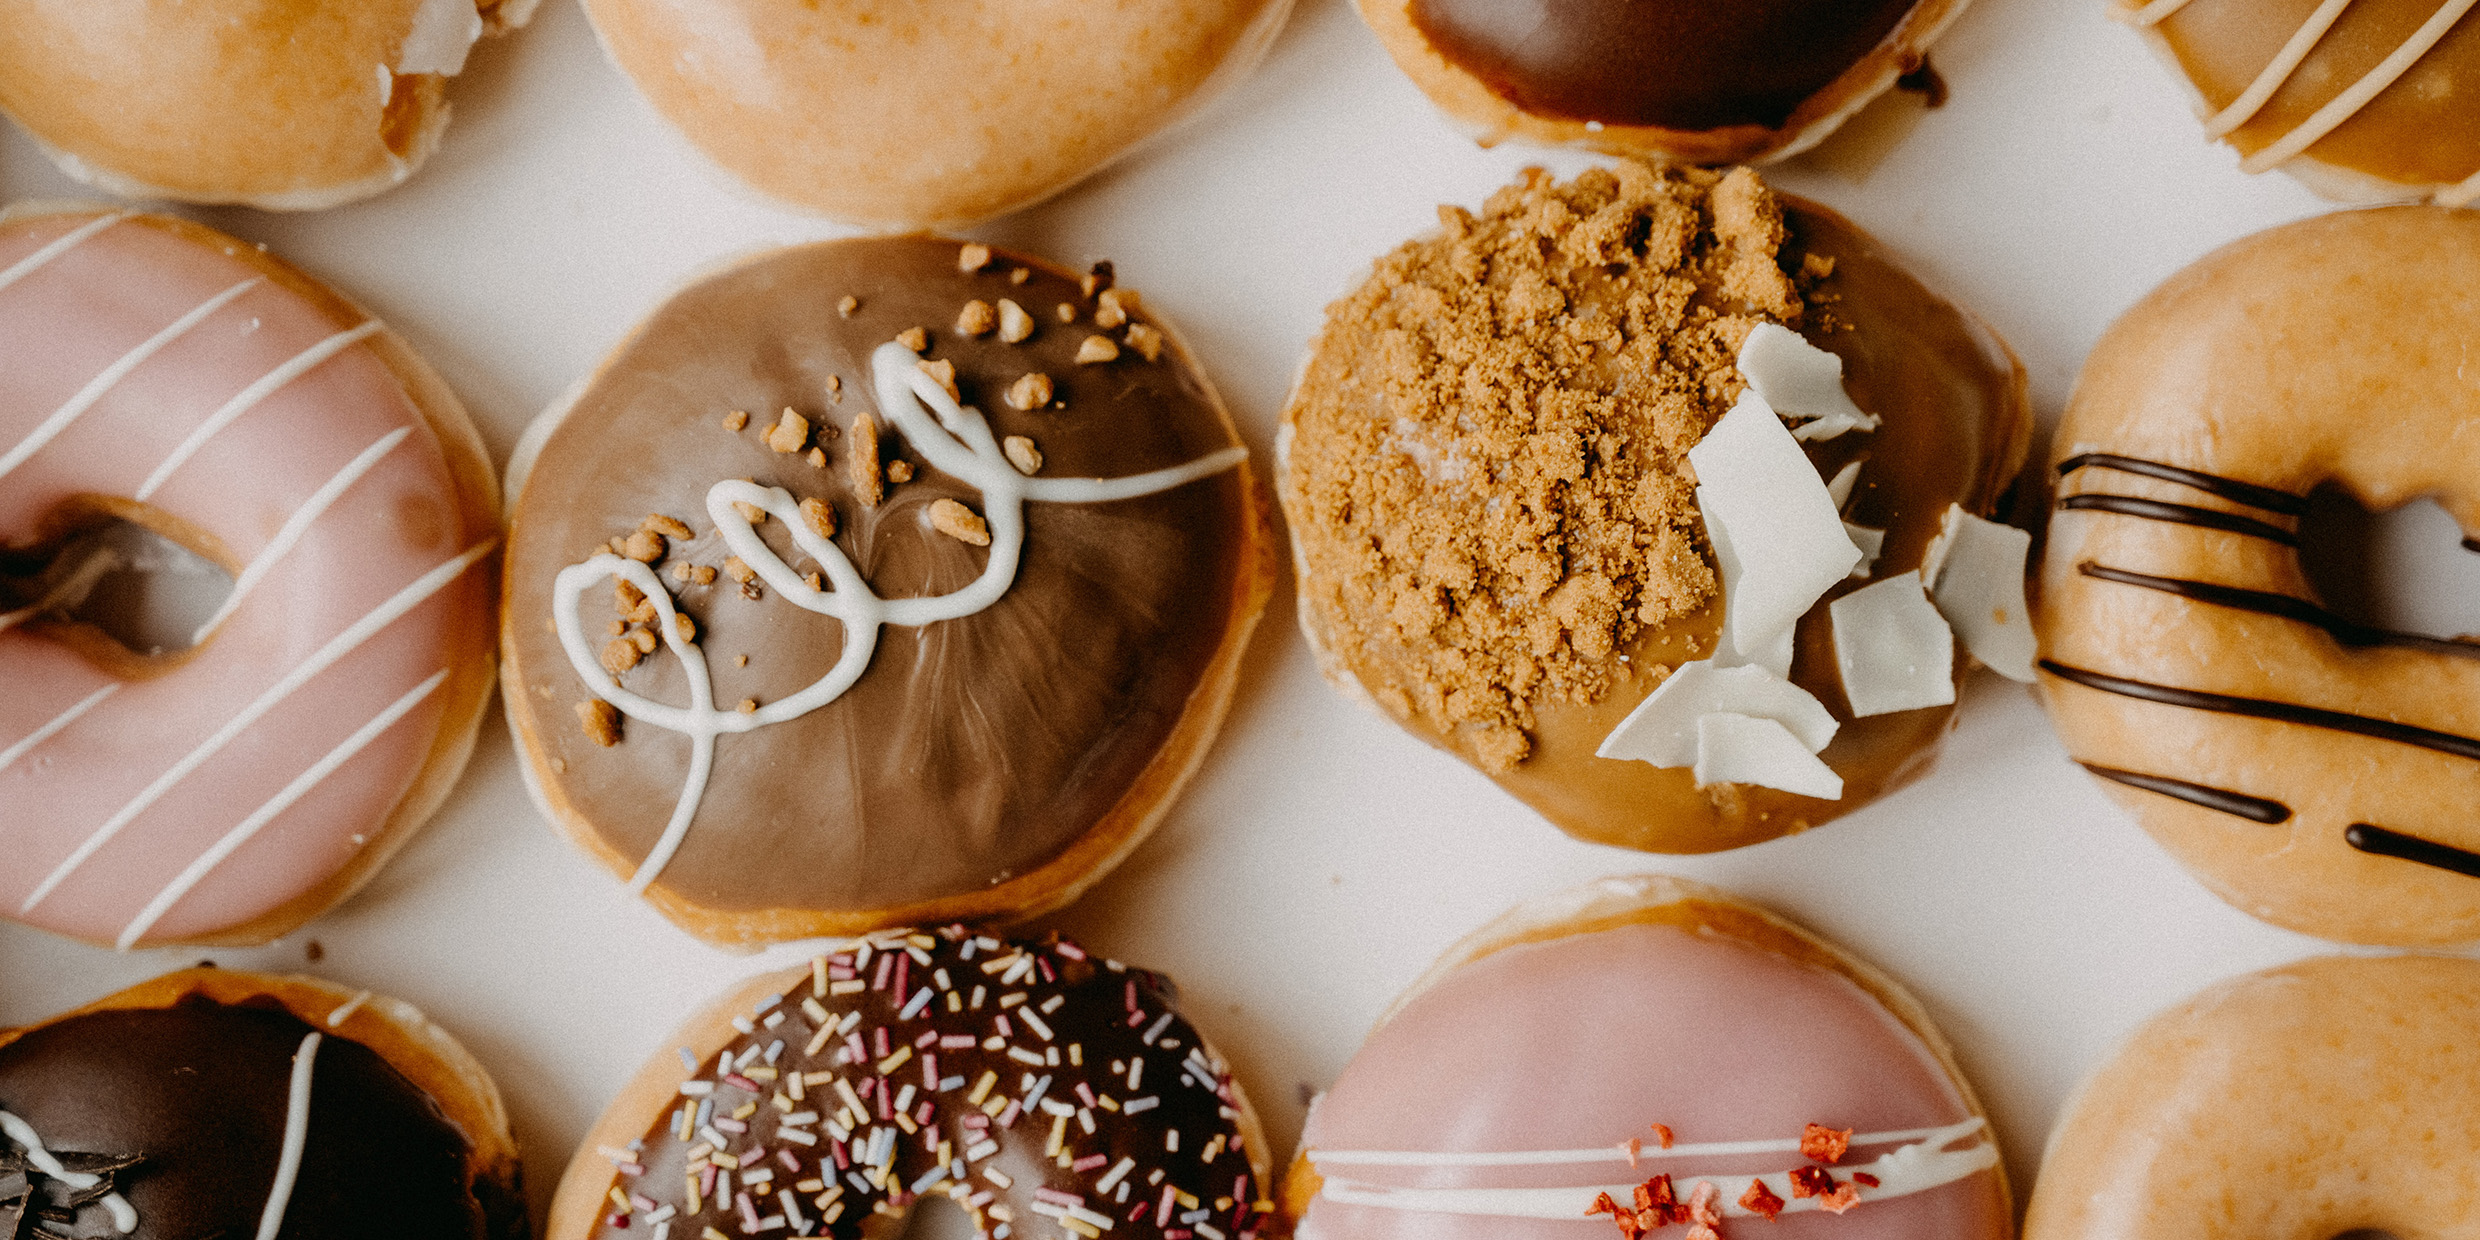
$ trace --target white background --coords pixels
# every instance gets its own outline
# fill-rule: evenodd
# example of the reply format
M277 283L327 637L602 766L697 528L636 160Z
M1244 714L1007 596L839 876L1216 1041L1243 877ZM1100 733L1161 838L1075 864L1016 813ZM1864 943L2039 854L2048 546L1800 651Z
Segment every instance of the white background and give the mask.
M2025 689L1979 673L1936 771L1910 788L1813 833L1721 855L1666 860L1570 841L1465 767L1343 701L1319 680L1291 619L1288 581L1268 614L1223 739L1157 836L1053 926L1117 957L1173 973L1289 1152L1308 1092L1333 1080L1382 1006L1447 943L1515 901L1607 873L1660 867L1738 889L1834 937L1908 983L1940 1020L1996 1119L2021 1197L2068 1091L2136 1021L2213 980L2328 948L2256 923L2205 894L2070 765ZM227 209L194 214L322 275L390 320L463 394L501 462L525 423L683 276L722 257L840 230L754 201L710 173L607 66L574 5L551 0L528 30L475 50L443 151L409 184L363 204L299 217ZM2250 178L2201 137L2175 81L2092 0L1978 0L1934 52L1953 98L1937 111L1897 94L1774 180L1852 215L1933 284L1995 325L2026 362L2043 429L2055 423L2083 355L2112 316L2182 264L2246 232L2328 209L2283 177ZM793 948L752 959L709 950L621 895L619 882L561 842L528 803L496 711L465 780L440 817L359 897L285 941L262 949L113 954L0 923L0 1024L25 1023L202 956L247 969L303 970L312 939L325 949L317 974L415 1001L475 1050L508 1096L537 1207L609 1093L695 1004ZM1401 77L1343 0L1305 0L1263 68L1187 126L1052 203L972 232L1076 265L1105 256L1186 332L1263 459L1300 350L1328 302L1372 256L1433 223L1436 202L1474 204L1531 161L1570 172L1590 161L1574 154L1474 147ZM0 196L78 196L20 132L0 128ZM2430 604L2474 613L2480 582L2432 575Z

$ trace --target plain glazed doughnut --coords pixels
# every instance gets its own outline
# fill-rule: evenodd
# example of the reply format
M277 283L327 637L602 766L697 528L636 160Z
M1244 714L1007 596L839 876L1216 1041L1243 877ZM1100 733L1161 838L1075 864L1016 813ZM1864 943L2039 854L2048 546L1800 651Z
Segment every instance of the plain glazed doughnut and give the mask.
M1514 4L1499 0L1360 0L1360 12L1400 67L1440 107L1487 146L1509 138L1701 164L1775 160L1810 148L1905 75L1922 69L1930 45L1965 8L1965 0L1767 0L1720 5L1696 0L1588 0Z
M355 305L253 246L171 217L60 209L0 220L0 506L0 770L2 915L97 943L261 942L289 931L348 895L402 845L443 799L469 753L494 678L491 555L498 542L495 485L480 440L454 396L408 347ZM63 609L35 575L86 532L120 519L135 523L223 567L235 590L186 652L140 656Z
M2425 206L2341 213L2277 228L2227 246L2173 277L2120 318L2091 353L2054 442L2057 489L2036 611L2046 703L2070 754L2214 893L2262 919L2329 938L2391 944L2462 942L2480 933L2480 644L2372 631L2333 616L2302 571L2296 545L2308 494L2335 485L2372 512L2433 495L2468 534L2480 533L2480 396L2462 359L2480 323L2480 215Z
M1395 1002L1332 1087L1314 1102L1283 1199L1299 1240L1573 1240L1616 1222L1622 1235L1877 1239L2008 1240L2013 1216L1993 1132L1925 1011L1886 976L1789 922L1705 885L1662 876L1611 878L1520 906L1461 941Z
M408 178L436 149L449 120L447 88L477 38L523 26L538 0L354 0L350 3L268 5L254 0L0 0L0 108L17 119L71 177L124 197L241 204L280 210L319 209L375 194Z
M978 245L913 237L819 243L763 254L684 288L630 335L570 402L544 416L518 454L505 628L511 722L550 820L683 926L717 943L748 944L948 918L1028 917L1069 902L1142 841L1199 763L1221 721L1274 569L1259 491L1228 417L1203 375L1134 290Z
M489 1075L453 1038L406 1003L309 979L224 971L208 966L165 975L31 1027L0 1033L0 1215L18 1236L150 1240L281 1235L288 1240L524 1240L530 1233L506 1111Z
M1091 174L1196 109L1262 59L1291 6L1291 0L1158 0L1139 6L1075 0L959 0L895 8L844 0L714 0L687 6L656 0L588 0L585 6L608 55L660 115L715 164L772 201L858 224L894 229L956 227L1032 204Z
M1135 1234L1255 1240L1268 1210L1270 1156L1250 1105L1219 1054L1175 1008L1178 993L1166 977L1095 957L1068 941L1009 942L956 928L885 933L836 947L804 967L751 979L696 1016L622 1089L581 1145L552 1204L545 1240L661 1240L707 1234L828 1236L843 1240L899 1234L914 1202L934 1194L956 1200L988 1240Z
M2146 1023L2079 1088L2049 1142L2025 1223L2025 1240L2115 1240L2175 1236L2206 1240L2320 1240L2464 1236L2480 1212L2480 1195L2467 1172L2470 1150L2480 1146L2480 1044L2470 1035L2480 1007L2480 965L2465 959L2407 956L2386 958L2319 958L2222 982Z

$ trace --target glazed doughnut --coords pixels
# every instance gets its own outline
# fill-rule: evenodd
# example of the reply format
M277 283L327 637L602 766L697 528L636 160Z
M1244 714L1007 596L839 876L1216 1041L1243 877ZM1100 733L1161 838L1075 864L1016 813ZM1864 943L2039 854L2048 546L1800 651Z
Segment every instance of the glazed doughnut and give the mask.
M771 201L859 224L893 229L955 227L1030 205L1096 172L1247 74L1262 57L1291 7L1291 0L1180 0L1132 8L1073 0L982 0L890 10L852 0L722 0L685 7L656 0L587 0L586 8L607 54L660 115L715 164Z
M12 865L0 868L0 915L98 943L264 942L301 924L357 889L438 805L468 757L494 677L491 613L497 496L482 443L453 394L405 344L340 295L250 245L171 217L64 209L0 218L0 417L0 575L66 558L84 533L120 520L136 524L224 567L233 592L185 652L138 655L41 591L26 599L0 580L0 796Z
M1520 906L1456 944L1394 1003L1330 1090L1314 1102L1283 1196L1299 1240L1548 1240L1594 1234L1578 1224L1609 1214L1628 1238L1674 1222L1691 1224L1686 1237L1747 1236L1760 1215L1766 1237L1927 1237L2008 1240L2013 1215L1993 1133L1944 1042L1917 1003L1878 971L1784 920L1708 886L1663 876L1612 878Z
M1904 75L1921 70L1931 44L1965 7L1965 0L1768 0L1755 4L1715 5L1689 0L1577 0L1568 3L1509 5L1497 0L1359 0L1361 14L1403 71L1441 108L1486 146L1510 138L1703 164L1775 160L1812 147Z
M2070 754L2217 895L2262 919L2329 938L2392 944L2459 942L2480 933L2480 711L2480 645L2369 630L2331 614L2302 570L2296 546L2309 492L2332 484L2374 512L2433 495L2468 533L2480 533L2480 401L2460 359L2480 319L2480 214L2409 207L2343 213L2290 224L2229 245L2173 277L2120 318L2091 353L2056 438L2057 488L2036 611L2046 703Z
M2294 1238L2451 1236L2467 1232L2480 1202L2464 1169L2480 1138L2480 1048L2469 1035L2480 1002L2480 965L2465 959L2409 957L2319 958L2226 981L2147 1022L2077 1090L2049 1143L2025 1223L2025 1240L2101 1240L2149 1236Z
M573 399L540 420L518 453L505 631L511 721L550 819L687 929L715 942L747 944L947 918L1020 918L1066 904L1137 845L1201 760L1233 693L1240 652L1269 591L1272 553L1256 485L1220 399L1135 291L978 245L916 237L811 244L762 255L689 286L635 330Z
M2224 140L2244 156L2240 168L2251 173L2280 168L2326 198L2361 203L2427 198L2456 207L2480 199L2480 117L2468 102L2480 85L2480 19L2469 0L2110 0L2111 17L2142 30L2153 49L2188 85L2208 136Z
M1484 772L1573 836L1659 852L1703 852L1758 842L1828 820L1917 776L1947 729L1960 662L1930 611L1910 695L1893 710L1851 691L1837 610L1888 599L1920 614L1942 529L1991 513L2023 463L2030 426L2021 369L1993 334L1905 274L1856 226L1818 205L1776 198L1755 175L1622 164L1560 186L1536 169L1474 214L1443 208L1444 232L1400 247L1330 313L1284 415L1281 483L1301 585L1301 622L1331 681ZM1770 668L1771 695L1793 698L1806 779L1761 783L1639 756L1622 743L1665 684L1695 695L1757 668L1726 665L1725 656ZM1796 598L1736 591L1733 567L1717 560L1699 496L1751 446L1804 480L1798 502L1841 552ZM1806 356L1845 411L1787 433L1753 394L1754 341ZM1780 617L1765 641L1737 629L1763 601ZM2029 632L2019 603L2010 617L2022 650L2008 670L2029 678ZM1752 406L1771 440L1718 430ZM1736 688L1712 709L1760 713ZM1754 546L1746 561L1789 561ZM1703 722L1681 720L1692 749ZM1725 615L1725 590L1749 605Z
M171 1240L208 1236L392 1240L524 1240L530 1232L505 1110L489 1076L453 1038L402 1002L309 979L223 971L207 966L166 975L28 1028L0 1033L0 1214L13 1236Z
M69 176L123 197L245 204L275 210L319 209L375 194L408 178L435 151L448 122L447 81L461 71L474 41L525 24L537 0L358 0L354 4L270 5L249 0L129 0L105 5L76 0L0 0L0 107L24 126Z
M1165 977L1097 958L1067 941L1006 942L954 926L937 932L895 931L844 945L802 967L749 980L697 1015L620 1091L573 1159L553 1202L545 1240L605 1240L784 1233L849 1239L900 1233L913 1202L935 1193L957 1201L989 1240L1128 1234L1255 1238L1267 1210L1269 1157L1252 1108L1220 1056L1174 1007L1177 991Z

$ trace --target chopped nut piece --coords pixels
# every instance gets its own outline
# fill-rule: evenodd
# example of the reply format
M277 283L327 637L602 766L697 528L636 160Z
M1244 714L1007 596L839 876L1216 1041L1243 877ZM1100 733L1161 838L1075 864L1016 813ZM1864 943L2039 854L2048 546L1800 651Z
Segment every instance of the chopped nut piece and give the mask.
M736 667L746 667L748 663L748 656L745 654L735 656L734 663Z
M652 654L659 644L659 640L653 632L645 629L637 629L630 632L628 638L641 654Z
M674 563L671 570L675 579L685 583L691 582L696 568L685 561Z
M642 655L636 644L624 636L607 642L602 652L601 663L605 670L616 677L634 667L641 660Z
M809 421L787 406L780 413L778 422L765 433L764 440L769 448L778 453L788 455L800 452L808 443L810 428Z
M928 348L928 335L924 328L917 326L901 331L895 338L897 343L916 353L922 352Z
M1126 343L1150 362L1158 360L1163 349L1165 338L1157 328L1141 323L1129 325L1125 334Z
M1008 278L1011 283L1021 285L1029 279L1031 272L1025 267L1015 267L1009 273Z
M1095 318L1096 325L1106 328L1117 328L1129 322L1132 314L1138 307L1139 297L1136 291L1131 289L1111 288L1100 293Z
M939 385L951 400L961 401L961 395L956 379L955 367L952 361L942 360L917 362L917 367Z
M1071 323L1075 321L1077 312L1074 304L1063 302L1057 305L1055 309L1055 315L1060 323Z
M1032 372L1021 377L1006 391L1005 400L1008 405L1019 410L1031 410L1049 403L1053 394L1053 384L1049 376L1040 372Z
M914 468L910 461L899 459L888 461L884 475L890 483L902 484L911 481L914 476Z
M741 596L748 601L760 601L763 597L763 592L760 586L754 582L747 582L739 585L738 590Z
M630 615L642 604L646 602L646 595L633 583L625 579L614 579L614 610L624 616Z
M621 740L621 716L615 707L607 701L597 698L578 703L575 709L586 736L597 745L603 747L613 747Z
M693 574L694 583L698 585L710 585L714 583L717 577L717 570L710 566L701 566L694 567Z
M840 299L837 305L837 311L841 317L850 318L858 309L860 304L858 298L852 295L846 295Z
M767 510L743 501L733 501L733 506L743 520L754 526L764 524L768 516Z
M676 633L683 642L693 643L697 640L698 632L695 622L688 614L675 612L674 621Z
M729 431L737 432L746 428L750 419L747 411L735 410L726 414L722 420L722 426Z
M607 542L607 550L616 555L626 555L627 541L623 536L614 536Z
M1108 338L1100 335L1090 335L1081 343L1075 356L1075 361L1081 365L1101 364L1109 362L1119 357L1119 350L1116 344Z
M1018 343L1029 337L1035 330L1036 320L1013 300L1002 298L997 305L999 339L1006 343Z
M803 581L812 591L821 591L824 587L823 578L818 571L814 570L808 573L804 574Z
M1113 264L1109 260L1097 261L1080 280L1080 289L1083 296L1093 299L1099 292L1110 289L1113 285L1115 276Z
M831 374L826 377L826 387L830 394L840 398L842 387L842 381L839 375ZM826 438L823 434L820 438Z
M1011 464L1019 473L1029 476L1036 474L1043 465L1043 456L1031 438L1020 435L1011 435L1003 441L1003 451Z
M641 529L628 536L622 553L629 559L650 564L661 560L666 553L666 543L662 536L651 531Z
M836 530L836 523L833 511L825 502L815 498L805 498L800 501L799 508L812 532L823 539L832 538Z
M1802 274L1808 278L1821 280L1830 276L1835 269L1836 261L1832 256L1813 253L1803 254L1802 265Z
M657 513L648 515L641 523L641 529L651 531L673 539L686 541L694 537L694 532L687 524L669 516Z
M885 496L880 473L878 436L874 420L866 413L856 418L851 429L852 447L847 459L848 477L857 498L865 508L875 508Z
M997 315L994 307L988 302L978 299L967 301L961 309L955 324L955 331L959 334L971 337L977 337L991 332L997 324Z
M822 448L812 447L803 458L814 468L824 468L827 464L827 458Z
M756 573L738 556L727 557L723 567L724 572L736 582L746 585L756 579Z
M933 502L928 513L932 527L939 532L975 546L987 546L991 543L988 528L983 518L961 503L952 499L942 498Z
M958 271L966 273L978 272L988 265L993 254L987 245L976 243L966 243L960 247L958 261Z
M743 698L736 708L739 713L752 714L756 712L758 704L754 698Z
M609 636L618 637L627 633L628 625L625 620L613 620L608 625L607 632Z

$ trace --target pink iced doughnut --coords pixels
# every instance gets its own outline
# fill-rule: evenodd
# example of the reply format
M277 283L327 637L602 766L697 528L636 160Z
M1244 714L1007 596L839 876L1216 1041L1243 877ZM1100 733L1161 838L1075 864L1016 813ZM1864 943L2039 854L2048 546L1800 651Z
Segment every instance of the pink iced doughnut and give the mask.
M2005 1240L2013 1217L1992 1133L1943 1042L1917 1004L1879 972L1793 925L1712 888L1660 875L1610 879L1520 907L1458 944L1396 1003L1329 1091L1313 1106L1285 1196L1300 1240L1597 1240L1610 1235L1746 1240Z
M491 680L495 498L488 458L453 394L408 348L356 306L249 245L175 218L71 208L0 216L0 529L0 571L41 566L69 539L115 517L139 524L226 568L236 589L189 651L140 655L66 613L58 597L0 582L0 915L99 943L259 942L288 931L351 892L436 808L469 752Z

